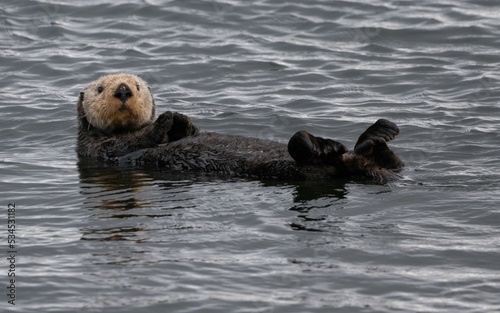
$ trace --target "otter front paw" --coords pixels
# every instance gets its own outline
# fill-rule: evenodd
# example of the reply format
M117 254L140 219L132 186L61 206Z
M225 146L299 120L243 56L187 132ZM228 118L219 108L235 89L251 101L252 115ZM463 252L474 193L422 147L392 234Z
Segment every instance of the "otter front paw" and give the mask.
M168 132L169 132L174 122L173 113L168 111L161 114L157 119L153 125L153 128L152 132L151 137L156 144L167 143L169 140Z
M175 141L180 139L186 137L198 134L198 129L193 125L192 120L188 117L182 114L175 112L173 115L173 124L171 128L168 132L168 136L169 142Z

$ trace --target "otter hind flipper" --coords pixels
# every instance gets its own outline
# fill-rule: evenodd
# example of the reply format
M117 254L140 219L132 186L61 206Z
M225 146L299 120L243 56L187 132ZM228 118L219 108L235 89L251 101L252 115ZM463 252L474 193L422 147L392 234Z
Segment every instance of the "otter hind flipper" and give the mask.
M384 119L379 119L364 132L359 138L355 146L355 150L361 144L365 141L370 139L375 140L383 140L387 142L394 139L399 132L399 128L396 124L388 120Z
M320 137L316 137L305 131L299 131L293 136L291 138L288 143L288 151L291 157L300 165L335 165L339 160L341 155L348 151L344 145L336 141L329 139L325 139Z
M394 123L385 119L380 119L368 128L359 138L355 146L354 151L356 155L360 155L375 162L378 165L383 168L395 170L399 170L403 168L404 164L387 145L387 142L393 140L399 133L399 127Z

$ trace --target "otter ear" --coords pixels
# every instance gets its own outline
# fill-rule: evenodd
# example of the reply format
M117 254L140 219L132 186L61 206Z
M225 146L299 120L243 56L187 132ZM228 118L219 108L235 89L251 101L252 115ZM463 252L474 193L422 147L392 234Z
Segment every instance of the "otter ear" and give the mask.
M78 117L80 118L84 118L85 115L83 107L84 96L84 92L80 92L78 99L77 105L77 109Z

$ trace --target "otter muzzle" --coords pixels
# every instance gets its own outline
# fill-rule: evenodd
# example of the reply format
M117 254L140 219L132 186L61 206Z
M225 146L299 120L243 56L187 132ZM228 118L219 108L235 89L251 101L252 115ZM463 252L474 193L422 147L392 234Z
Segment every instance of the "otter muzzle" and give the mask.
M114 94L114 96L122 101L122 104L125 104L126 101L133 96L133 94L131 90L125 83L121 83L117 88Z

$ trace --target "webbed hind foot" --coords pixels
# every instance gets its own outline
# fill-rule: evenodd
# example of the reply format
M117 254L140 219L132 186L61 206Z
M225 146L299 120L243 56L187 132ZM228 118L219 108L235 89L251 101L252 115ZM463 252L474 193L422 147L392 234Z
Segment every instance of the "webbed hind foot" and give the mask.
M341 155L348 151L344 145L336 141L329 139L325 139L320 137L316 137L305 131L299 131L289 140L288 147L288 151L290 155L300 166L309 165L337 165L341 160Z
M404 163L391 151L387 145L387 143L395 138L399 133L399 127L394 123L385 119L380 119L368 128L359 138L354 149L355 154L365 157L367 159L371 160L380 167L393 170L399 170L404 167Z

